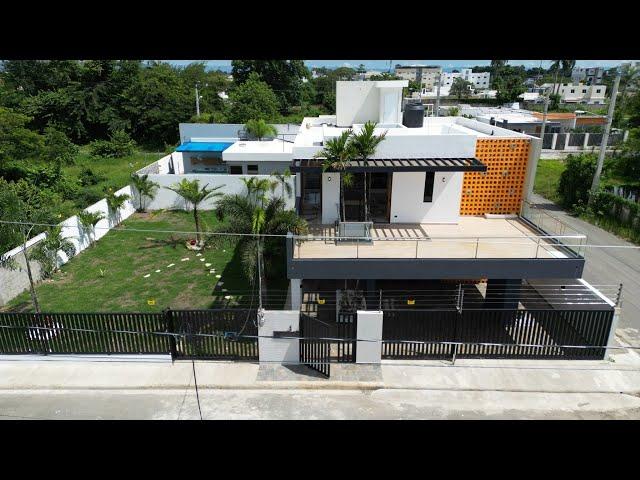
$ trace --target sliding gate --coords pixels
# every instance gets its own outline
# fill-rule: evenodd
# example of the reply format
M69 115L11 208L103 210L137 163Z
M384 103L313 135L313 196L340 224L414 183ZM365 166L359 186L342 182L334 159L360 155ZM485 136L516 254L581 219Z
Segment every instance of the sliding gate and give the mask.
M450 359L459 358L580 359L590 360L603 359L613 319L614 312L612 308L597 310L506 310L491 309L479 310L469 309L461 311L455 310L385 310L383 320L382 359Z

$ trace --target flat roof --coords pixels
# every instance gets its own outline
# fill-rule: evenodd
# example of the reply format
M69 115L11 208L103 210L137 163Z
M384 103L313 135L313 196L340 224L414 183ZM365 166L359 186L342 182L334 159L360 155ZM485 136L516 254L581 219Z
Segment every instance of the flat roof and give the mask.
M254 153L292 153L293 147L293 142L280 140L281 139L272 139L274 140L254 141L239 141L234 143L225 153L228 154Z
M233 145L233 142L185 142L176 148L176 152L222 152Z

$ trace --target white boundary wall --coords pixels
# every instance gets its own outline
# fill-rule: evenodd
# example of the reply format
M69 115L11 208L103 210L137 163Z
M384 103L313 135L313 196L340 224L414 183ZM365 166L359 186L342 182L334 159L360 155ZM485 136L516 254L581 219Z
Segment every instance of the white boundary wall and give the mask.
M30 287L23 252L23 247L19 246L4 254L2 258L13 258L19 267L15 269L0 268L0 307ZM106 217L98 223L92 236L92 240L98 240L108 233L108 229L113 227L130 216L135 212L135 196L130 186L126 186L116 192L117 195L126 194L130 195L131 199L126 201L123 207L114 215L109 215L106 199L102 199L84 210L91 212L101 212ZM62 227L62 236L72 242L76 250L76 254L80 253L90 245L88 236L83 230L77 216L73 216L60 223ZM36 280L40 280L42 276L38 262L30 261L32 272ZM43 233L27 241L27 250L45 238L47 234ZM58 252L58 266L64 265L69 259L64 252Z
M258 330L259 338L259 358L260 362L273 363L299 363L299 338L265 338L272 336L274 331L288 331L295 332L299 331L299 324L300 314L299 310L280 310L272 311L266 310L260 326Z
M188 209L190 208L180 196L166 187L172 186L178 183L183 179L193 180L196 179L200 181L200 187L207 185L211 188L224 185L219 191L225 194L238 194L242 195L246 193L246 187L242 180L243 178L247 179L253 177L260 179L276 180L268 175L246 175L186 174L182 175L160 174L149 174L148 180L156 182L160 185L154 199L151 201L147 200L146 207L149 210L172 209ZM200 207L201 210L210 210L215 208L216 197L203 203ZM286 199L286 209L293 209L295 206L295 195L293 191L289 198ZM268 192L268 196L281 196L281 187L277 187L274 192ZM287 180L291 185L295 189L295 174Z

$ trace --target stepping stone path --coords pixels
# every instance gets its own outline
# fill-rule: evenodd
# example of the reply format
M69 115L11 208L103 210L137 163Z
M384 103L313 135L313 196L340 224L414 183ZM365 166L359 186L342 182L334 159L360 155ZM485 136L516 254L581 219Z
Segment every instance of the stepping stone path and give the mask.
M203 262L205 261L205 258L201 258L200 261Z
M144 278L146 278L150 277L151 274L148 274L144 275Z
M175 265L176 264L172 263L168 265L167 264L167 268L169 268Z
M201 253L197 253L196 256L198 257L202 255Z
M213 264L209 263L205 263L205 267L207 267L207 268L211 266Z
M189 259L189 257L186 257L181 259L182 262L190 260Z
M220 279L218 278L221 278L221 275L219 274L217 274L216 277L216 278Z
M156 273L160 273L161 271L162 270L158 269L154 272Z

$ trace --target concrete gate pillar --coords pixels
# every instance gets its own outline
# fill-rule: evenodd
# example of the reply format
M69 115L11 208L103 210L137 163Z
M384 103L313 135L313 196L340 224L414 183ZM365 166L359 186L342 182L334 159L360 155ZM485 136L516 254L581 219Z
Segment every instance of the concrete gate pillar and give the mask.
M299 338L278 338L274 336L274 332L281 332L285 336L292 336L286 333L299 332L300 310L278 310L272 311L266 310L262 321L258 330L259 338L258 342L259 346L259 362L294 364L299 363Z
M377 364L381 363L383 314L383 311L357 311L357 332L356 359L356 364Z
M301 306L302 289L301 286L301 279L290 279L290 296L289 301L291 310L299 310Z

